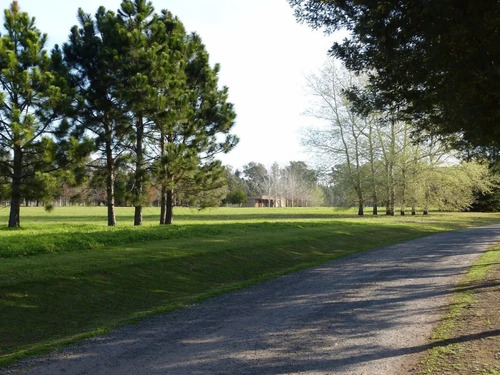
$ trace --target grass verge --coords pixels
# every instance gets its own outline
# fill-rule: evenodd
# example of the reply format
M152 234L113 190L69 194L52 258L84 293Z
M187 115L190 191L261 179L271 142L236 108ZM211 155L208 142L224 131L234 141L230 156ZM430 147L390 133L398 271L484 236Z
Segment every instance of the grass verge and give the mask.
M24 211L24 228L20 230L0 230L0 250L5 244L14 243L0 262L0 365L10 363L24 356L49 350L72 341L98 334L155 313L169 311L209 297L247 286L251 284L356 252L441 231L500 222L499 214L437 214L427 217L357 217L350 212L327 209L221 209L204 211L178 210L178 224L168 228L155 225L157 212L151 209L143 227L123 226L109 229L105 225L105 210L99 211L95 208L66 209L58 209L56 215L33 209ZM131 219L133 213L121 213L121 220Z
M465 276L453 297L449 312L443 319L436 329L431 338L433 345L414 372L421 375L427 374L460 375L500 375L500 244L486 253L476 262Z

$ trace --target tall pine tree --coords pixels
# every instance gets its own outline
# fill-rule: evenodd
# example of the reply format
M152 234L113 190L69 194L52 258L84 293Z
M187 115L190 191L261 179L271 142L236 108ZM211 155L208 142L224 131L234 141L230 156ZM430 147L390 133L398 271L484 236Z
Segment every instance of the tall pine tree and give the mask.
M205 191L220 187L224 179L224 170L219 161L214 158L215 154L228 152L236 145L238 138L230 134L236 116L232 103L228 102L228 87L218 88L218 81L219 66L210 67L209 56L199 36L194 33L185 37L186 51L184 66L184 91L181 102L184 106L181 115L174 116L168 124L161 124L164 131L163 146L165 152L162 162L164 167L166 186L165 196L162 193L162 216L159 222L172 225L173 217L174 197L176 190L182 189L185 195L198 195Z
M47 180L46 173L53 172L71 164L82 150L76 140L66 137L69 130L68 122L59 120L69 107L73 91L69 86L64 75L67 71L61 66L61 51L56 47L51 58L45 49L46 35L41 33L36 27L34 18L30 18L27 13L21 12L15 0L5 12L5 20L4 27L6 32L0 39L0 168L9 185L7 191L10 198L10 214L8 224L9 228L20 227L20 206L23 198L30 196L42 196L47 199L51 198L42 192L35 194L30 189L49 186L42 181Z
M70 39L63 47L66 64L70 67L73 79L77 85L79 97L79 106L75 117L76 123L81 133L90 132L94 139L99 153L104 162L93 165L105 165L107 218L109 227L116 225L115 206L115 182L116 166L124 152L124 143L127 125L129 120L120 89L120 83L119 74L121 63L118 49L120 44L115 35L116 20L114 14L100 7L96 13L95 20L80 9L78 15L80 27L74 26L71 30Z
M142 225L142 209L145 198L145 186L147 182L148 170L147 164L148 160L145 135L148 131L148 120L153 112L152 104L157 93L151 83L151 77L154 73L154 67L153 63L158 53L161 53L162 46L153 41L151 29L154 24L154 9L150 1L143 0L123 0L117 16L117 30L121 45L121 93L126 103L127 109L132 118L129 131L134 168L133 199L135 208L134 219L134 225Z

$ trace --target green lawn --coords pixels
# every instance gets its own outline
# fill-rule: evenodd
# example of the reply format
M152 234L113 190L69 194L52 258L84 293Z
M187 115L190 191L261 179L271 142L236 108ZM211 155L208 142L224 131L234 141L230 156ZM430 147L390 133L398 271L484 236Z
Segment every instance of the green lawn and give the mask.
M0 228L0 358L0 364L10 363L21 356L46 350L82 337L105 331L153 313L167 311L218 294L246 286L256 282L352 253L441 231L500 222L500 214L433 214L429 216L379 217L357 217L353 211L328 208L294 208L280 209L226 208L199 210L176 208L175 225L167 227L157 225L159 211L153 207L145 210L145 225L133 228L133 208L118 208L118 227L106 227L106 209L102 207L79 207L74 208L57 208L49 214L40 208L23 208L21 214L21 229L9 230L4 223ZM7 222L8 208L1 208L0 223Z

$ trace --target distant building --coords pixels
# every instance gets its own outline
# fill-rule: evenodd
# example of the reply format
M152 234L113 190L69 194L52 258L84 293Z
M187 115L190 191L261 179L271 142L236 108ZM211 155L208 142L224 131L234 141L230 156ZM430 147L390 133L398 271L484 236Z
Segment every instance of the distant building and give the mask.
M248 196L248 200L246 204L247 207L287 207L287 199L282 197L274 197L263 195L258 196Z
M308 207L308 201L301 199L291 199L284 197L275 197L264 195L260 195L258 196L248 196L248 200L245 206L248 207Z

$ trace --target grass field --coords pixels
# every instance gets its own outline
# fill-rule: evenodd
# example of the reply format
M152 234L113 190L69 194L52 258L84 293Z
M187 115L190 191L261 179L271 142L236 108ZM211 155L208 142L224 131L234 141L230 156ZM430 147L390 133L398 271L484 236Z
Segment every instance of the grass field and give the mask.
M167 311L225 292L352 253L441 231L500 222L500 214L450 214L434 213L430 216L380 217L357 217L354 211L328 208L260 208L220 208L201 211L176 208L175 225L161 228L158 224L159 210L151 207L145 210L145 225L133 228L133 208L117 209L118 227L107 228L105 207L77 207L73 208L58 208L49 214L40 208L23 208L21 214L21 229L11 230L6 228L8 209L0 208L0 233L0 355L0 364L6 364L25 355L39 352L128 323L150 314Z

